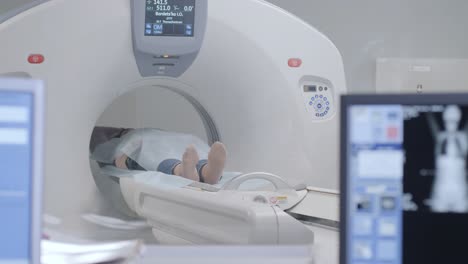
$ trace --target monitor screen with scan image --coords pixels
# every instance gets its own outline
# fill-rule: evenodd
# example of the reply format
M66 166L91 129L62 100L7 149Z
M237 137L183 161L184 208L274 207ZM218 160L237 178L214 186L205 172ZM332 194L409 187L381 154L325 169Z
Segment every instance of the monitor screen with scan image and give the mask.
M195 0L146 0L145 31L145 36L162 36L169 37L167 36L178 37L193 37L195 28Z
M356 264L367 263L404 263L468 263L468 196L468 183L466 174L468 145L468 100L460 103L462 97L426 95L414 96L353 96L344 98L343 109L343 128L342 179L342 247L342 263Z
M42 97L42 87L40 82L29 80L0 79L0 176L0 208L1 212L0 223L0 264L34 264L39 263L39 253L40 225L41 221L40 206L41 202L39 189L42 175L39 168L43 165L39 164L41 157L37 155L40 151L42 133L40 128L42 120L37 119L41 112L38 103Z

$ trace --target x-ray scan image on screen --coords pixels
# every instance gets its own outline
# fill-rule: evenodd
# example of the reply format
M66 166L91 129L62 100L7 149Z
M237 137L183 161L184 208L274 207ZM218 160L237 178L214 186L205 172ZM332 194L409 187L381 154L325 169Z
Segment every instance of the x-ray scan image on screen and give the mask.
M467 124L461 107L454 105L436 107L407 107L404 125L404 148L406 153L404 171L404 192L417 206L408 205L404 210L411 211L430 211L436 213L468 213L467 181L466 176L466 160L468 149Z
M466 167L467 169L468 135L468 106L445 105L443 106L406 106L404 110L405 116L404 120L403 145L405 156L403 179L403 189L404 197L402 201L403 211L403 257L404 263L415 263L409 261L423 261L427 263L432 263L436 260L446 263L451 258L462 263L468 263L468 254L465 246L468 242L468 200Z
M396 97L362 96L344 100L345 123L343 158L344 174L342 190L345 194L342 201L346 204L344 219L345 263L412 263L468 263L468 182L467 178L468 130L468 103L454 103L438 102L439 96L432 97L416 96L408 98L395 96Z

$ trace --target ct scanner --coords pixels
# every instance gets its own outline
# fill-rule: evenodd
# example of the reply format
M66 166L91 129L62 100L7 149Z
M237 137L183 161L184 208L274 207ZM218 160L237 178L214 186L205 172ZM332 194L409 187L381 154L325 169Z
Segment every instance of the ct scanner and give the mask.
M101 227L85 222L81 216L90 213L135 216L145 219L151 226L154 236L159 242L188 243L282 244L313 243L313 234L287 212L313 216L318 212L308 206L312 186L336 190L338 178L338 96L345 91L345 78L341 56L332 42L314 28L279 8L261 0L152 0L55 0L46 1L11 16L0 24L0 75L29 77L45 80L47 86L46 161L44 202L45 213L60 218L60 231L93 239L110 239L129 233L122 231L106 231ZM141 96L133 106L141 108L143 103L154 110L139 113L162 127L195 134L209 142L221 140L229 151L228 170L250 172L265 171L272 174L248 174L235 178L219 188L198 183L180 188L146 184L132 177L116 179L99 173L99 168L89 160L89 145L91 133L96 124L113 125L100 116L114 100L138 90L147 90L153 97ZM173 20L184 16L186 28L181 32L163 32L153 24L148 25L148 18L156 8ZM275 191L247 192L237 189L246 179L265 179L275 185ZM174 122L175 118L166 118L179 113L167 108L191 110L189 121ZM129 121L135 121L121 109L107 114ZM297 199L287 208L281 208L276 198L286 198ZM185 13L167 14L174 5L189 7ZM147 236L147 230L133 235Z

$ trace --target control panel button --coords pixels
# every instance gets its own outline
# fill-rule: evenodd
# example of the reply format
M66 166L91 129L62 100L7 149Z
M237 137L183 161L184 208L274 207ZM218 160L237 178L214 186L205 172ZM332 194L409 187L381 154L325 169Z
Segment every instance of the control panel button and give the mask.
M328 84L318 81L312 81L308 82L304 82L300 84L301 91L303 91L303 95L305 107L310 116L312 120L320 121L325 120L333 115L335 111L333 105L334 101L334 97L333 88L329 87Z

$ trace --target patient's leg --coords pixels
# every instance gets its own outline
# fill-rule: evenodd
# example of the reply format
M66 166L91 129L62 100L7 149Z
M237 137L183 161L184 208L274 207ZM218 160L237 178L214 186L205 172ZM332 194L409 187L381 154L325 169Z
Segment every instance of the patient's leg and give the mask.
M211 147L210 151L208 155L208 160L206 165L201 168L201 174L203 178L205 183L212 184L217 184L223 172L225 165L227 153L225 146L219 142L215 142Z
M185 151L182 158L182 162L175 167L173 171L174 175L181 176L188 179L196 181L200 180L198 173L196 169L196 166L199 160L199 157L197 152L194 146L190 145Z

